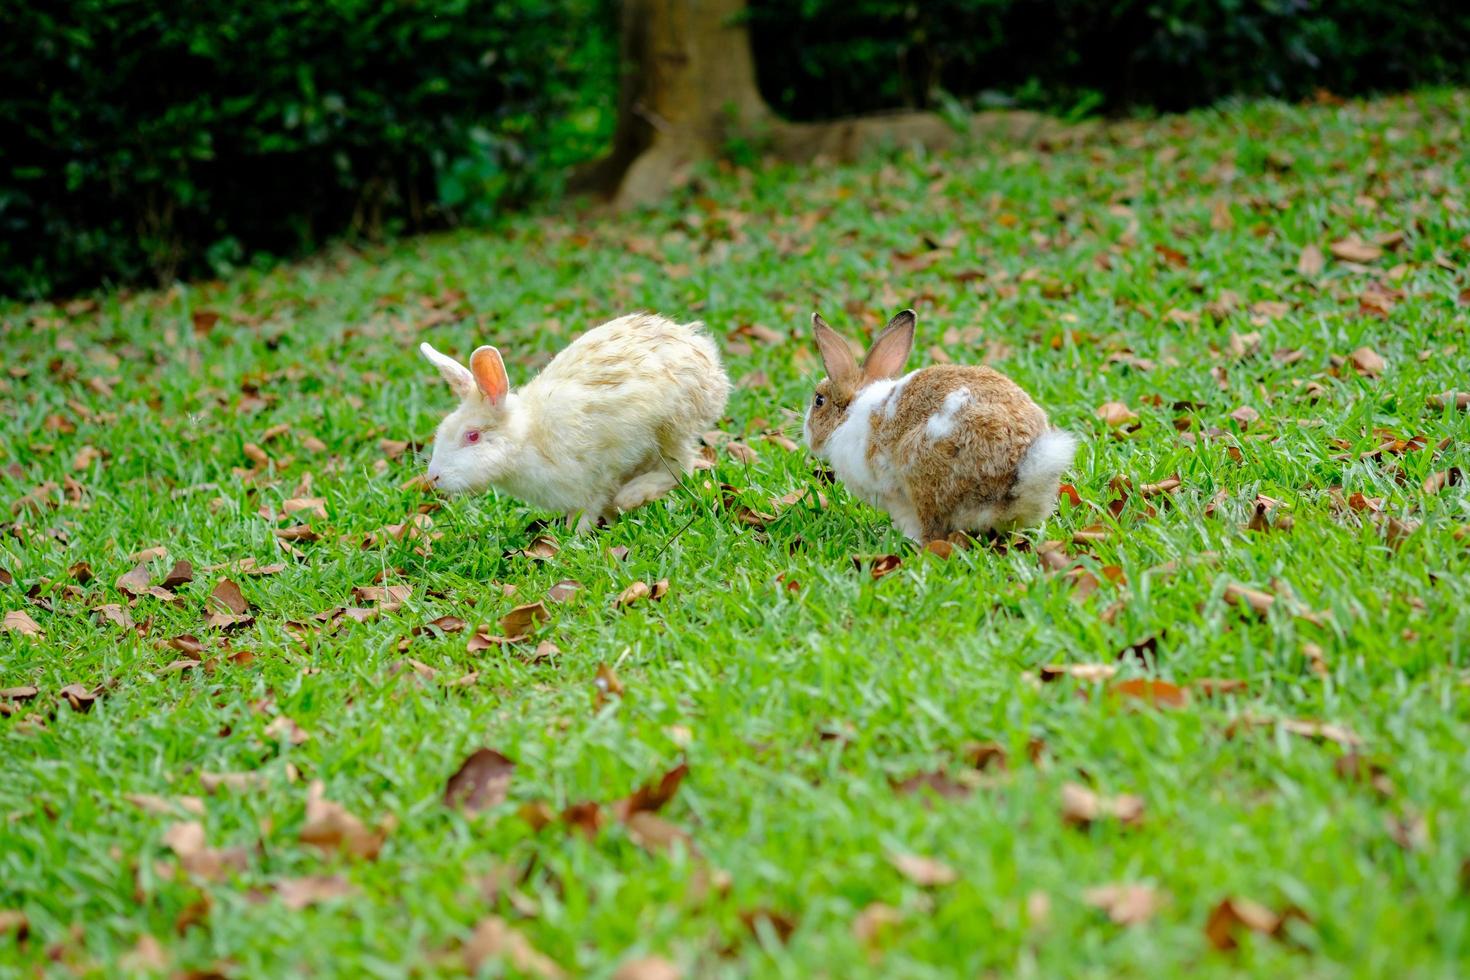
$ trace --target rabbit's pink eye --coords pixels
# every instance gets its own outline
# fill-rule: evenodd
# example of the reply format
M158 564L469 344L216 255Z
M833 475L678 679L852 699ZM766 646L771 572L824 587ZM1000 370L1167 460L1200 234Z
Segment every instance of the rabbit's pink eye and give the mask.
M464 438L467 443L477 443L480 437L480 432L476 430L468 430L465 434Z

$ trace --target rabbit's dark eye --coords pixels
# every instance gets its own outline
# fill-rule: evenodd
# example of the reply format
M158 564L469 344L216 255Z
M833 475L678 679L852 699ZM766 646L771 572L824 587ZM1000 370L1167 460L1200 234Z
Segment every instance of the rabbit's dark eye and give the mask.
M826 402L826 398L823 394L817 393L814 397L814 407L819 408L823 407Z
M464 438L467 443L477 443L480 437L480 432L477 430L468 430L465 434Z

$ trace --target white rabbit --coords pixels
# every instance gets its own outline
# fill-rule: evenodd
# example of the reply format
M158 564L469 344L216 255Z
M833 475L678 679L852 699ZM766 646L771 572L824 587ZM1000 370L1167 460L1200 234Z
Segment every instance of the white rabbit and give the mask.
M437 427L427 479L446 493L478 492L493 487L535 506L580 517L579 530L665 495L694 464L699 434L714 426L724 411L731 386L714 343L699 323L679 324L660 316L641 313L620 317L589 330L554 357L538 376L513 393L500 352L490 345L475 349L468 368L425 343L419 348L463 402Z
M860 365L847 341L814 313L815 338L828 376L818 384L805 420L804 434L811 451L830 462L834 473L855 496L887 511L903 533L922 543L947 537L951 532L1034 525L1043 522L1056 508L1061 474L1071 465L1078 444L1074 436L1051 426L1046 414L1019 386L998 372L984 366L936 365L901 374L913 346L916 315L909 309L895 315Z

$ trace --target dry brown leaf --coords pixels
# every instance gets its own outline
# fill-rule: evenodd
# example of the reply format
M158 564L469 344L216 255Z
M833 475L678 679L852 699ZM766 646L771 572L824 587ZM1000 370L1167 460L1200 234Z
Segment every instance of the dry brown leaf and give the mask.
M191 563L183 560L175 561L173 566L160 584L164 589L176 589L180 586L191 582L193 578L193 569Z
M1044 682L1054 681L1064 677L1071 677L1080 681L1094 683L1110 679L1117 673L1118 667L1113 664L1048 664L1039 668L1040 679Z
M1447 470L1434 473L1424 480L1421 487L1425 495L1437 495L1447 487L1458 485L1463 482L1463 472L1460 467L1456 466Z
M1117 819L1125 825L1134 825L1141 821L1144 811L1144 801L1137 796L1125 794L1114 797L1103 796L1080 784L1067 782L1062 789L1062 816L1067 823L1080 827L1087 827L1100 820L1107 818Z
M110 623L125 630L134 627L134 622L127 609L119 604L105 604L98 607L95 611L100 621Z
M236 848L217 850L209 847L203 825L195 820L172 825L164 834L163 841L178 857L183 870L193 877L210 881L223 879L231 870L243 870L249 857L243 849Z
M145 933L141 935L133 948L119 959L118 965L121 970L130 974L156 974L166 970L170 963L170 958L159 940L150 934Z
M274 882L274 889L287 909L298 910L324 902L353 896L357 889L346 879L339 875L313 875L304 877L280 879Z
M373 860L378 856L386 835L380 830L370 830L356 817L339 804L326 800L324 783L318 779L312 783L308 790L305 821L299 835L301 841L325 851L337 850L347 855Z
M643 812L655 812L663 808L672 798L689 771L688 763L682 763L662 775L656 782L651 781L644 784L627 797L617 802L613 808L618 818L626 820L632 813Z
M1226 737L1232 737L1244 729L1267 727L1276 727L1285 732L1309 739L1330 741L1348 748L1361 746L1363 738L1344 726L1316 721L1295 719L1282 719L1251 714L1246 714L1232 720L1225 730Z
M1314 277L1321 274L1325 267L1325 256L1319 247L1314 244L1309 244L1302 249L1297 265L1297 272L1303 276Z
M359 586L353 588L353 595L358 602L378 604L388 608L387 611L392 611L398 607L412 595L413 586L408 584L387 586Z
M1083 899L1087 904L1105 911L1113 923L1121 925L1137 925L1151 919L1163 904L1163 897L1150 886L1136 883L1117 883L1088 888L1083 894Z
M1305 918L1299 910L1289 909L1285 914L1278 914L1265 906L1247 899L1230 897L1223 900L1212 909L1205 926L1205 934L1211 945L1217 950L1228 951L1238 948L1240 933L1245 930L1272 937L1279 937L1286 922L1291 918Z
M461 949L466 971L476 975L487 961L502 960L519 973L549 980L562 977L564 973L556 963L535 949L525 937L499 917L492 915L480 921Z
M726 451L734 458L742 463L749 464L757 462L759 457L755 450L743 442L732 440L725 445Z
M34 699L40 691L33 685L22 685L4 688L0 688L0 700L27 701Z
M852 925L853 936L863 947L871 951L881 947L887 938L904 919L900 910L880 902L873 902L863 908L855 918Z
M697 856L698 852L687 832L651 812L639 811L629 815L624 822L630 837L634 842L650 853L661 854L671 851L676 844L682 845L685 851L691 855Z
M1230 417L1239 424L1242 430L1246 429L1253 423L1259 420L1260 416L1259 412L1249 406L1241 406L1230 413Z
M63 687L57 692L59 697L66 702L73 711L80 713L87 713L96 701L98 694L98 690L89 690L79 684L71 684Z
M1264 616L1269 611L1276 601L1276 597L1269 593L1254 589L1235 583L1228 583L1224 592L1224 598L1227 603L1238 606L1243 605L1259 615Z
M256 772L230 772L220 773L200 772L200 781L205 790L212 794L220 789L235 791L263 790L269 783L263 774Z
M44 638L44 632L34 620L23 610L12 610L5 613L2 627L5 632L13 632L23 636Z
M504 634L513 640L523 639L531 634L539 624L549 619L550 614L544 603L536 602L515 607L499 620L499 624Z
M594 688L597 706L601 707L610 696L621 696L624 692L624 687L614 670L610 665L604 663L599 665L594 681Z
M444 803L449 807L475 812L499 805L506 800L515 763L499 752L489 748L480 748L469 755L448 781L443 795Z
M900 873L914 883L924 887L931 887L947 885L959 880L953 868L933 858L905 853L890 853L887 858Z
M646 582L636 581L622 591L615 603L618 608L625 608L651 595L651 588Z
M1120 427L1135 422L1139 419L1139 415L1131 410L1127 405L1121 402L1107 402L1095 409L1095 415L1110 427Z
M237 584L228 579L222 579L216 584L209 597L209 605L215 609L238 616L244 615L248 613L250 606Z
M612 974L612 980L681 980L682 974L678 967L670 961L658 956L646 956L626 961Z
M573 580L563 580L552 586L547 593L547 601L557 605L573 600L583 587L580 582Z
M150 794L124 794L123 799L127 802L150 814L166 816L175 816L181 811L196 816L204 817L205 809L203 801L197 797L187 796L168 798Z
M870 563L870 575L875 580L880 579L898 570L902 564L902 559L897 555L891 555L863 556L853 555L852 560L857 569L861 570L865 563Z
M1457 391L1451 390L1439 394L1431 395L1426 398L1427 407L1437 410L1442 410L1451 407L1461 411L1470 410L1470 391Z
M1386 367L1386 361L1370 347L1365 346L1357 349L1349 355L1349 359L1358 374L1368 377L1378 377Z
M303 744L310 739L310 735L292 719L285 715L279 715L263 729L263 734L270 738L289 741L293 745Z
M150 576L147 562L141 562L118 578L115 584L118 590L128 595L135 597L145 594L148 590L150 582Z
M1211 210L1210 227L1217 231L1228 231L1234 228L1235 220L1231 211L1229 201L1223 198L1218 198L1214 203Z
M282 513L288 516L303 513L311 517L318 517L325 520L328 516L325 505L325 498L315 497L298 497L284 500L282 504Z
M1111 693L1117 696L1143 701L1151 705L1173 708L1188 706L1189 698L1188 691L1169 682L1155 679L1135 678L1113 684L1109 689Z
M14 934L16 943L24 943L29 935L29 921L27 916L21 911L9 909L0 909L0 937Z
M1349 237L1331 244L1329 248L1333 256L1340 260L1363 264L1374 262L1382 256L1383 249L1375 245L1363 242L1354 235Z

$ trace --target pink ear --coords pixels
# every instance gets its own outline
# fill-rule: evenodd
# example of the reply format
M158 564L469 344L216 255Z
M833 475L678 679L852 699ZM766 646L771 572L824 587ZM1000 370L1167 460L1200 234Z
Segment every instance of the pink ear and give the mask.
M862 365L864 378L869 381L896 377L901 373L910 354L914 340L916 314L911 310L905 310L896 315L873 345Z
M500 353L495 347L486 345L476 349L470 357L470 368L480 392L494 405L498 405L503 401L509 390L508 378Z
M858 366L851 347L845 339L828 325L819 314L813 313L812 320L815 339L828 377L841 386L849 387L855 384L858 378Z

